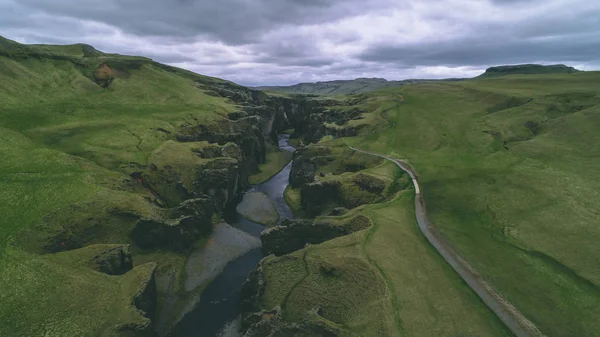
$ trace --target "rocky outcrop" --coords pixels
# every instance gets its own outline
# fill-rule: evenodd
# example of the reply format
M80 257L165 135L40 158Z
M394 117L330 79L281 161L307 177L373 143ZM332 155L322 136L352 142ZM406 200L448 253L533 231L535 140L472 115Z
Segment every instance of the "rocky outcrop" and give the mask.
M202 194L210 196L214 201L217 206L218 210L223 210L226 206L237 194L240 189L240 184L246 176L242 177L242 172L240 169L239 163L236 159L224 157L226 158L219 158L197 169L197 177L193 184L193 188L196 195Z
M361 215L359 215L344 222L336 222L324 220L313 221L311 220L292 220L288 219L284 220L281 226L266 229L261 235L261 239L263 247L263 254L268 255L272 254L279 256L287 254L303 248L307 244L317 244L367 228L371 225L370 219Z
M197 199L187 200L171 211L171 216L165 219L144 218L137 221L132 232L132 238L137 245L143 249L152 249L165 247L177 251L183 251L190 247L197 238L206 236L212 232L212 217L214 205L212 200L208 198L199 198Z
M299 157L299 158L294 160L291 168L289 181L291 186L294 188L298 188L305 184L314 182L316 171L316 165L308 160Z
M124 286L124 292L131 296L131 301L129 307L124 309L131 311L130 320L124 323L118 324L115 328L115 335L122 337L151 337L155 335L153 320L155 319L157 306L157 296L155 276L155 272L158 265L155 263L150 263L137 267L125 275Z
M258 322L254 313L260 311L260 301L264 293L266 284L264 277L264 271L263 264L265 260L263 258L259 264L249 275L243 285L241 291L241 296L242 300L241 304L242 320L242 331L246 331L254 324Z
M203 148L193 151L193 152L197 153L200 158L208 158L212 159L222 157L228 157L233 158L239 161L243 160L240 148L235 143L227 143L223 146L216 144L211 144Z
M155 249L164 247L177 251L183 251L190 247L198 237L208 235L212 230L212 222L210 218L183 217L182 219L172 220L141 219L136 223L132 233L132 238L137 245L143 249Z
M308 127L309 123L308 118L312 114L323 110L322 103L302 96L286 97L270 96L263 92L240 86L230 82L222 81L217 81L207 78L201 78L196 81L199 88L204 90L209 94L214 96L226 98L232 103L237 105L240 111L228 114L228 117L233 120L239 120L249 116L259 116L261 120L259 129L263 136L271 140L275 143L277 139L277 132L286 128L295 127L299 134L304 134Z
M262 121L261 117L249 117L236 121L226 121L216 122L209 125L198 123L187 123L181 126L179 134L176 135L176 139L181 142L191 142L206 141L210 143L220 145L218 150L215 145L211 145L197 152L201 158L227 157L237 160L237 173L240 179L238 180L240 185L245 184L249 175L257 171L259 164L264 163L266 155L266 150L265 139L260 129ZM202 183L200 176L196 181Z
M333 152L330 148L323 146L308 146L298 149L294 154L294 158L290 174L290 185L294 188L298 188L305 184L312 183L318 167L320 165L325 165L335 160L336 158Z
M342 198L341 192L342 188L341 183L335 179L331 181L320 181L302 185L300 193L301 197L301 205L309 217L313 217L319 215L329 208L339 205Z
M111 275L121 275L130 271L133 267L133 263L129 245L118 245L101 252L101 253L92 257L89 263L90 268Z

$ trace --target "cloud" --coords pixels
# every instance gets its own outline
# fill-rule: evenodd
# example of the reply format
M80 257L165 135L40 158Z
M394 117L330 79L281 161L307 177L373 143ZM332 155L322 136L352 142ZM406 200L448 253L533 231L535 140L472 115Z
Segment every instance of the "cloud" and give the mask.
M597 52L600 48L600 5L576 7L563 11L556 3L548 9L525 14L521 13L507 13L492 20L477 20L465 21L456 34L451 34L443 39L431 40L422 40L406 43L385 42L372 45L365 49L359 56L361 60L373 62L383 62L400 65L449 66L484 66L492 64L499 64L533 62L593 62L597 57Z
M4 36L26 43L64 44L81 42L90 44L103 51L146 56L162 62L249 85L278 84L362 77L384 77L390 79L456 77L476 75L488 66L529 62L567 63L591 70L600 67L596 51L600 49L600 3L586 0L401 0L232 0L209 1L201 0L146 1L142 0L69 1L65 0L0 0L0 30Z
M40 10L52 15L64 16L101 22L120 28L125 32L138 35L181 36L189 37L202 35L208 38L233 44L240 44L254 41L263 33L278 27L324 23L360 11L362 1L356 0L343 1L343 5L339 5L340 1L332 0L223 0L216 1L196 0L155 1L137 0L79 0L75 2L66 0L49 1L43 0L18 0L21 5Z

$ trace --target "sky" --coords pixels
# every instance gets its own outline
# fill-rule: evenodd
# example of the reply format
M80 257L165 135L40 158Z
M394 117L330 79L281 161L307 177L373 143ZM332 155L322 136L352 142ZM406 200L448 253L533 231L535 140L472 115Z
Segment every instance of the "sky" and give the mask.
M0 0L0 35L24 43L70 44L87 43L104 52L145 56L164 63L251 86L278 85L363 77L380 77L388 79L468 77L477 76L490 66L521 63L566 64L582 70L600 70L600 1L594 0L290 0L29 0Z

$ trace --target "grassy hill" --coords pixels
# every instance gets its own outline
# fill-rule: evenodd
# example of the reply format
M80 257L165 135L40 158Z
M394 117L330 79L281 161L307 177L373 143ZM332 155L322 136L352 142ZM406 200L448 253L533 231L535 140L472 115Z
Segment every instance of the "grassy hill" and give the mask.
M597 318L600 314L600 272L599 227L600 181L595 173L600 169L600 150L597 130L600 126L600 73L595 72L568 74L518 75L470 80L457 83L432 83L412 85L370 94L374 98L383 95L390 97L402 95L408 103L390 100L377 112L394 123L378 132L346 140L358 147L407 159L417 171L432 221L457 248L462 255L512 303L534 322L543 333L550 336L593 336L600 328ZM380 228L394 225L391 219L384 221Z
M416 169L432 222L478 272L547 336L595 336L600 329L600 267L600 247L597 243L600 239L600 181L596 173L600 168L600 84L600 72L578 72L567 74L517 74L447 83L423 83L362 94L357 106L373 127L355 137L341 138L321 145L343 143L406 160ZM310 326L324 322L338 328L341 335L432 335L439 336L470 335L485 336L506 334L477 303L481 304L437 255L426 253L432 249L418 232L410 191L400 191L395 198L386 202L361 206L342 216L367 215L373 222L373 228L317 245L311 245L292 254L266 260L261 267L267 282L259 309L270 310L279 303L284 321L304 322L300 313L318 306L323 317L314 318ZM286 196L296 211L305 212L300 189L287 189ZM327 157L315 157L315 180L333 179L318 158ZM359 289L368 289L370 297L361 301ZM290 274L286 282L277 282L275 275ZM377 315L362 311L364 307L373 308ZM340 299L348 300L343 308L337 309ZM338 128L351 128L350 122ZM360 171L373 173L373 167Z
M0 194L0 286L2 290L0 304L0 336L64 335L75 336L108 335L132 335L130 329L151 332L152 307L145 314L136 299L146 285L156 282L165 290L172 271L179 281L186 254L163 248L142 250L135 244L132 229L140 217L174 222L167 200L159 198L153 189L165 189L159 175L166 165L186 184L191 165L208 165L221 159L199 158L209 142L178 142L175 138L183 126L214 125L215 131L223 120L227 122L227 114L240 109L231 101L205 89L222 85L243 89L227 82L159 64L147 58L102 53L90 46L79 44L66 46L24 45L0 38ZM87 263L105 256L111 248L95 249L94 244L130 244L134 269L110 276ZM131 175L137 172L156 180L136 182ZM220 153L219 146L211 145L211 152ZM151 262L159 262L158 270Z
M396 81L391 81L381 78L359 78L352 80L343 80L327 81L311 83L301 83L289 86L268 86L256 87L256 89L272 92L276 92L290 94L313 95L345 95L376 91L388 88L400 87L406 85L427 82L434 82L459 81L464 79L423 80L425 79L412 79ZM560 64L556 65L523 64L521 65L512 65L492 67L487 69L485 73L479 76L480 78L522 74L570 74L580 71L575 68Z

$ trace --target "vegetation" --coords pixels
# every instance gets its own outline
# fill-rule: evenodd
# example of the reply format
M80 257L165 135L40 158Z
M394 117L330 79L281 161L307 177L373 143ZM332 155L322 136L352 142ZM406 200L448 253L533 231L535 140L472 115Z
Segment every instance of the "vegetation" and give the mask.
M300 189L293 189L289 184L284 191L284 199L287 204L290 208L293 214L297 217L302 218L304 217L304 213L302 209L301 202L300 193Z
M314 97L328 109L310 116L314 124L302 125L302 147L295 156L291 187L284 194L295 214L308 215L331 224L342 224L352 217L368 216L372 227L279 257L269 257L261 263L265 287L258 303L260 311L280 307L284 322L299 322L309 317L321 327L354 336L410 335L453 336L501 336L509 333L422 237L414 220L413 195L408 179L395 165L346 149L345 144L407 160L416 169L432 220L460 254L547 336L591 336L600 330L600 258L599 171L600 74L561 66L524 65L492 68L478 79L450 82L424 82L405 86L374 79L297 86L288 92L315 95L379 91L335 97ZM152 307L140 299L155 280L158 285L158 307L164 305L164 297L182 286L187 249L204 244L206 237L176 237L188 245L177 251L168 245L141 249L132 233L141 222L159 233L188 233L191 216L183 203L195 195L211 194L210 206L221 207L237 192L239 176L229 174L240 169L244 182L252 170L242 166L243 159L254 165L265 157L264 146L246 137L244 153L230 138L257 130L235 104L247 92L233 84L155 63L147 58L105 54L88 45L52 46L26 46L0 37L0 258L0 319L0 335L122 335L127 329L148 330ZM270 147L259 173L249 178L254 184L268 179L289 161L289 154ZM121 265L107 270L100 259L117 248L113 244L133 244L116 259ZM220 216L211 210L202 215L209 225ZM254 92L259 106L264 94ZM276 99L286 99L292 95L279 94Z
M259 184L268 180L275 175L281 171L285 166L291 162L293 155L293 153L277 148L269 144L267 147L267 153L265 163L259 165L259 170L256 174L249 176L249 184Z
M0 314L3 324L0 325L0 334L4 336L63 335L80 335L101 334L105 336L119 336L119 325L145 326L149 324L148 319L132 304L136 295L145 282L152 276L156 264L147 264L140 266L121 276L113 276L88 269L87 260L106 247L92 247L63 253L41 256L25 252L11 247L6 247L0 265L0 271L3 276L0 281L3 292Z
M417 171L432 221L474 267L546 335L591 335L600 330L597 318L600 314L600 272L596 264L600 257L597 242L600 237L597 209L600 199L597 192L600 184L594 173L599 169L598 127L600 123L600 73L576 73L568 75L517 75L452 83L423 84L385 91L385 95L402 94L407 103L389 102L384 108L392 124L381 131L346 141L361 148L407 159Z
M388 203L362 206L341 217L326 217L322 220L342 222L358 214L367 216L375 223L371 228L317 245L312 245L289 255L267 258L262 264L266 288L259 307L266 311L280 305L284 321L299 322L309 312L317 306L320 319L331 326L339 328L341 336L388 336L421 335L451 336L460 335L485 336L505 336L509 335L499 320L490 312L426 242L419 231L414 219L412 191L405 191ZM379 170L387 170L392 167L386 165Z
M0 38L0 154L0 263L2 294L0 313L3 322L0 335L12 336L47 335L111 335L119 332L110 330L119 324L133 324L143 318L135 309L127 309L142 281L135 277L107 275L70 262L77 253L48 254L99 243L133 243L131 235L136 219L143 217L160 219L166 216L165 204L144 181L132 179L132 175L144 171L153 164L158 168L171 167L185 173L186 165L210 162L212 158L200 158L196 152L208 146L207 142L174 143L173 138L180 125L192 123L215 123L236 109L233 105L198 88L198 83L223 83L221 81L155 63L145 58L105 54L85 45L57 46L27 46ZM159 262L156 274L160 294L165 294L172 274L181 278L185 254L174 252L145 251L134 247L132 251L134 263ZM147 277L155 272L144 269ZM191 183L184 174L183 183Z

